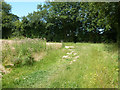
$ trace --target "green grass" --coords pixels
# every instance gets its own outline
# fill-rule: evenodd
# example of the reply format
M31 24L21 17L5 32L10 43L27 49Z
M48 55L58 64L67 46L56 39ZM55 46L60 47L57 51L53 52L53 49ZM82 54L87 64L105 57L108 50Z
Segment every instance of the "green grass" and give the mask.
M2 83L3 88L118 88L118 53L117 49L118 49L116 44L105 44L81 43L76 43L78 44L70 43L64 43L65 46L73 46L76 48L72 49L79 57L76 61L71 64L69 62L75 59L75 55L70 55L71 58L69 59L62 59L62 55L63 56L68 54L65 53L70 52L69 50L64 48L60 49L51 49L47 51L47 55L41 60L37 62L36 62L31 66L26 66L15 68L13 68L12 72L3 76Z
M84 44L77 44L73 46L77 46L76 47L75 51L79 54L80 57L79 58L76 62L71 65L67 65L59 74L54 77L49 81L50 85L49 87L62 88L60 87L65 88L63 87L68 88L70 87L75 88L117 88L118 86L118 71L117 54L117 50L116 52L111 50L109 51L104 48L105 47L104 44L88 44L82 43ZM110 48L110 47L108 44L107 46ZM72 44L68 44L66 45L70 45Z
M44 78L45 80L45 76L49 73L50 73L49 71L50 67L54 66L55 63L58 62L59 58L61 58L64 53L61 53L62 49L58 50L57 51L55 50L49 51L47 56L42 60L37 62L35 62L33 66L25 66L17 68L13 68L12 72L8 74L4 75L2 84L4 88L5 87L9 88L12 87L32 87L32 85L40 80L42 79L40 78ZM25 79L24 81L24 78L27 78L27 80Z

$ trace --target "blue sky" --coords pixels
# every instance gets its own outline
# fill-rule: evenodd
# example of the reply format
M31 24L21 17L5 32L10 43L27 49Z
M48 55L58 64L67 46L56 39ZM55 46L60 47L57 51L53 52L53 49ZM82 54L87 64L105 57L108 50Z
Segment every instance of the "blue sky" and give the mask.
M40 4L45 4L42 2L9 2L5 1L12 6L11 12L16 15L20 17L28 15L28 13L32 13L33 11L37 11L37 5Z

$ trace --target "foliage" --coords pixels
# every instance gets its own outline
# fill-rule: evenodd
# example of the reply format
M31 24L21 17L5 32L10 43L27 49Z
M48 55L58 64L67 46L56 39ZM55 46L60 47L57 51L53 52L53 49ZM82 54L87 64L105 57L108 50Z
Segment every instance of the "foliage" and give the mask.
M44 9L40 9L40 12L45 11L46 7L48 11L47 10L46 14L48 18L44 18L45 21L46 19L47 25L47 29L49 30L47 33L47 40L54 41L60 40L69 41L74 41L74 37L77 36L78 38L78 40L76 41L85 42L83 41L96 42L116 42L117 38L114 36L117 36L117 32L116 23L118 23L117 20L119 17L118 11L119 7L119 3L92 3L74 2L61 2L57 3L51 2L47 2L46 5L43 6ZM113 7L111 10L111 6ZM54 38L52 37L50 36L54 36ZM99 30L102 29L102 31ZM112 19L111 17L112 15ZM115 24L113 24L114 22ZM113 19L115 20L112 20Z
M11 36L12 34L12 30L14 26L13 22L17 20L18 20L18 16L15 15L10 13L11 9L11 5L7 4L6 2L2 2L2 38L7 38Z
M3 37L10 37L8 36L12 33L12 35L18 37L18 36L22 36L32 38L46 38L48 42L49 41L55 41L59 42L62 40L67 42L71 42L75 40L79 42L116 42L117 40L117 32L119 32L119 23L118 21L119 15L118 11L120 7L120 4L118 3L100 2L102 3L94 2L47 2L43 5L39 5L39 3L37 7L38 10L31 13L26 16L22 17L22 19L21 21L17 20L16 22L17 17L12 14L10 12L11 8L9 4L5 4L5 2L4 1L3 8L4 14L5 14L3 18ZM4 7L5 5L7 8L6 10ZM6 30L9 30L9 32L4 31ZM6 21L5 23L6 19L8 19L7 22Z

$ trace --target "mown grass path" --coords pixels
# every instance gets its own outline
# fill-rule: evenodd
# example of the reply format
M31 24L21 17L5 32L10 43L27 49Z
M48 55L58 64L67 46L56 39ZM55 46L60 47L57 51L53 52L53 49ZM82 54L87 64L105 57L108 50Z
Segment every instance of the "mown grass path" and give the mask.
M74 48L73 49L69 49L63 48L64 49L55 50L51 51L42 61L37 62L34 66L30 67L26 67L20 68L14 70L9 74L4 76L3 79L3 87L11 87L34 88L80 88L117 88L118 86L118 65L117 61L118 57L117 50L114 46L110 45L99 44L81 43L74 44L68 43L64 44L67 46L74 46Z

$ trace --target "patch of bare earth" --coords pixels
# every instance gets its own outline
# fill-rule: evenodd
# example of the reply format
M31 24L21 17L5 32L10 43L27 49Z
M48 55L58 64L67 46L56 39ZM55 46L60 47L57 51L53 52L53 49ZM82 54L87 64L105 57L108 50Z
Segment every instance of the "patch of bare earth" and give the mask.
M35 61L39 61L43 59L46 55L48 53L44 52L39 52L41 53L33 53L33 57Z

